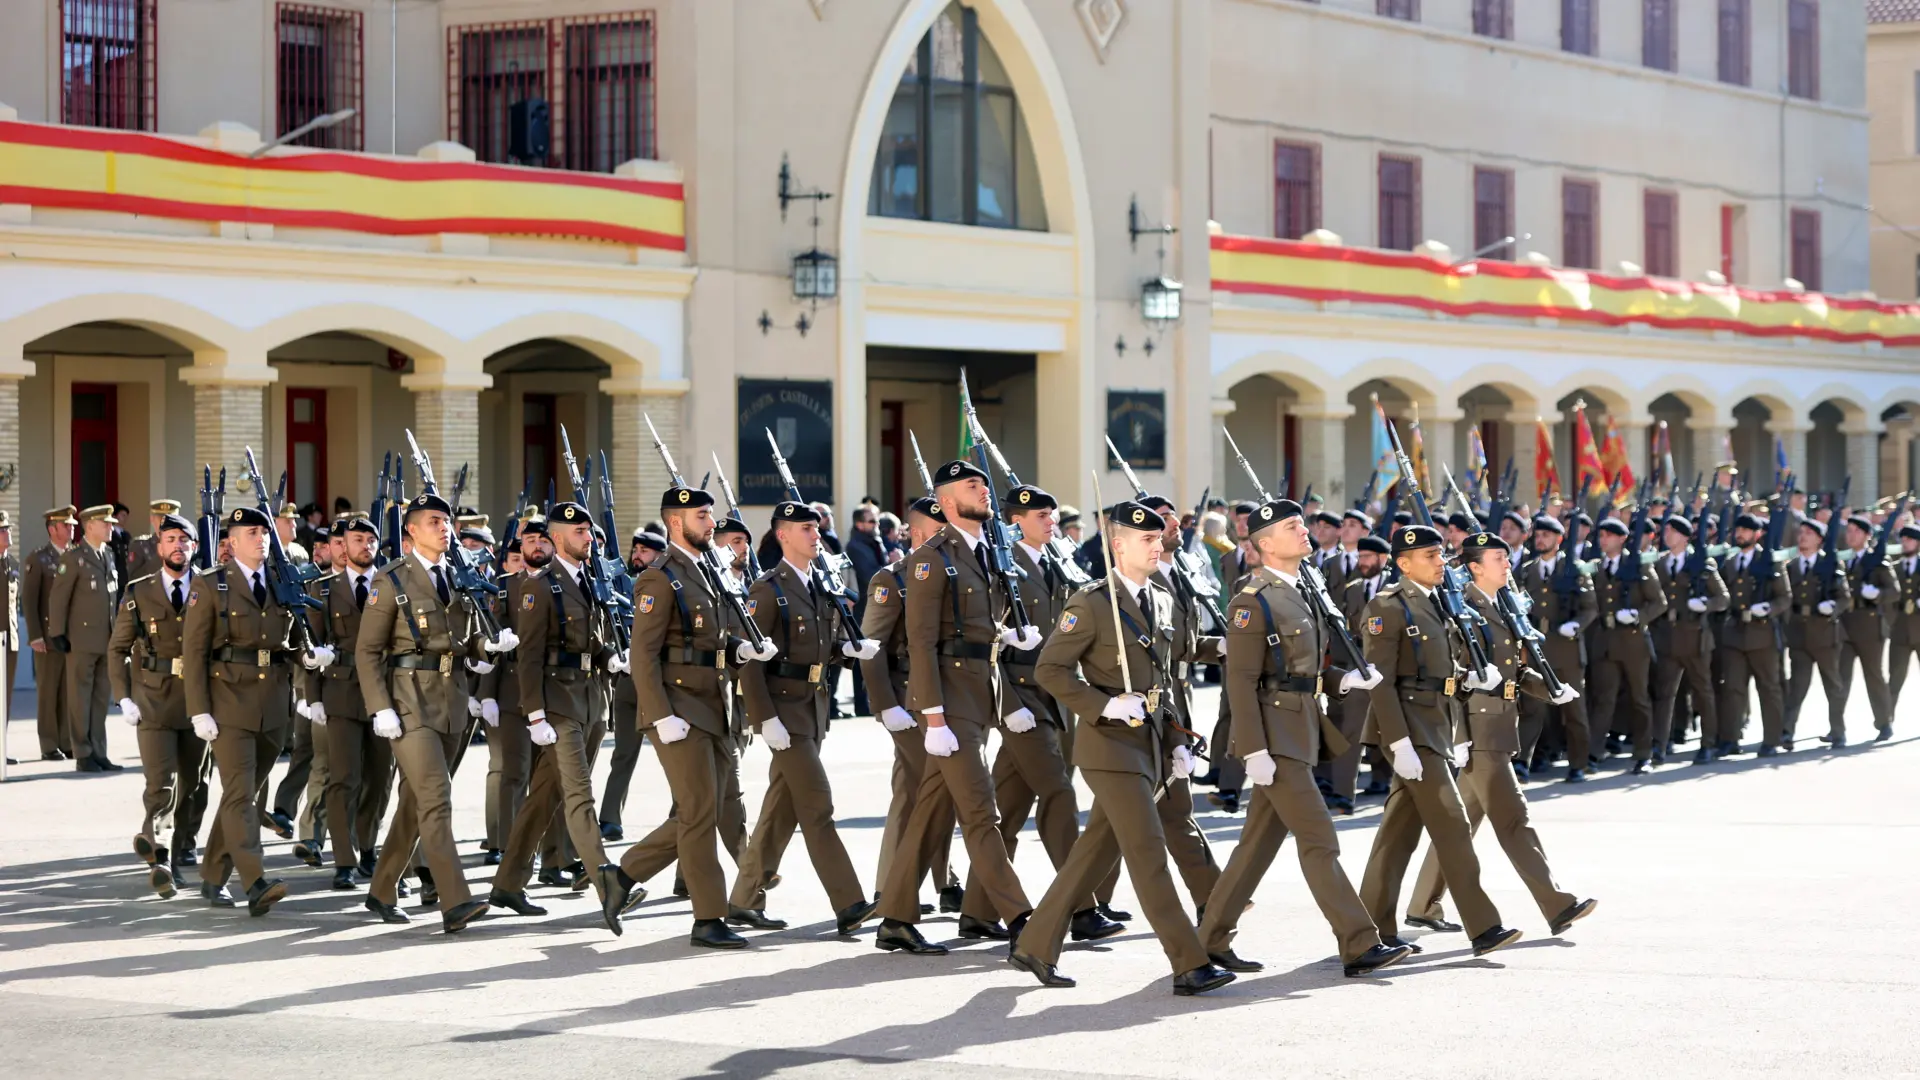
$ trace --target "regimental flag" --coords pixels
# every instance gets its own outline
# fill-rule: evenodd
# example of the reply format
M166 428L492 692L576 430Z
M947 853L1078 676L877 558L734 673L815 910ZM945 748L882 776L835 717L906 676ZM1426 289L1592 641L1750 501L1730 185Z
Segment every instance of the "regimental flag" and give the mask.
M1678 480L1672 456L1671 433L1668 423L1662 420L1657 423L1652 459L1656 488L1671 488Z
M1575 405L1573 470L1576 476L1575 493L1583 500L1607 491L1609 484L1596 442L1586 415L1585 400L1577 400Z
M1775 447L1775 490L1784 491L1790 488L1794 480L1793 471L1782 438L1777 434L1774 441Z
M1468 428L1468 452L1465 472L1468 484L1466 492L1478 506L1484 493L1490 498L1490 492L1483 492L1483 488L1489 486L1489 466L1478 424Z
M1604 479L1617 491L1630 492L1636 489L1636 479L1622 438L1617 429L1615 418L1610 413L1606 420L1606 434L1601 451L1601 461Z
M1399 480L1399 472L1384 412L1377 394L1371 394L1373 413L1371 425L1371 446L1373 461L1373 476L1372 489L1383 506L1387 505L1388 490Z
M1544 512L1548 500L1559 495L1563 489L1558 469L1550 430L1542 418L1536 417L1535 486L1541 502L1540 510Z
M1411 439L1409 449L1409 455L1422 491L1430 494L1434 492L1424 453L1424 442L1419 420L1417 403L1411 403L1410 408L1410 421Z

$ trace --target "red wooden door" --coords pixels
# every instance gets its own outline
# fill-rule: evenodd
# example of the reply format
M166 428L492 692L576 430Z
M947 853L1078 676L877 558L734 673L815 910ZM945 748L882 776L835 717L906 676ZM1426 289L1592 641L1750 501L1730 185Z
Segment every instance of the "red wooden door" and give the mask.
M906 504L911 500L904 486L904 403L897 401L883 401L880 443L882 448L883 489L879 494L883 506L889 507L904 517Z
M117 498L117 384L74 383L71 389L71 491L75 505L80 508L111 503Z
M295 506L319 505L326 509L328 503L326 390L319 388L287 388L286 393L287 460L289 498Z

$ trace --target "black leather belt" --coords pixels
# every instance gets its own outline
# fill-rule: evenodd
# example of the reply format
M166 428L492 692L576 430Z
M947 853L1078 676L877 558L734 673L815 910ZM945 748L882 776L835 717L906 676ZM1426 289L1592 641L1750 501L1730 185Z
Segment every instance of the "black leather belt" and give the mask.
M887 654L891 671L896 674L904 675L908 673L910 669L909 653L901 652Z
M779 678L802 681L817 685L821 682L828 665L824 663L809 665L780 661L766 662L765 669L767 673Z
M245 649L232 646L223 646L214 650L210 659L219 662L224 662L264 668L276 663L291 661L297 655L294 651L269 649Z
M175 676L182 675L182 658L178 657L168 658L151 655L141 658L140 665L143 670Z
M1422 676L1406 676L1396 678L1395 685L1398 689L1422 692L1435 692L1445 694L1450 696L1456 692L1458 685L1456 678L1438 678Z
M1321 693L1323 688L1320 675L1311 676L1269 676L1260 681L1261 690L1272 692Z
M710 650L697 650L686 647L667 647L662 650L659 657L662 664L705 667L710 668L721 666L722 653Z
M1474 689L1469 691L1470 696L1475 696L1497 698L1507 701L1517 701L1518 685L1512 678L1503 679L1499 686L1492 690L1486 690Z
M997 660L1000 646L998 642L992 643L975 643L963 641L946 641L939 646L939 654L950 658L992 661Z
M595 670L592 655L550 650L546 655L545 667L591 672Z
M452 673L456 656L452 653L415 652L390 656L387 662L388 668L394 670L426 670L435 671L444 676Z

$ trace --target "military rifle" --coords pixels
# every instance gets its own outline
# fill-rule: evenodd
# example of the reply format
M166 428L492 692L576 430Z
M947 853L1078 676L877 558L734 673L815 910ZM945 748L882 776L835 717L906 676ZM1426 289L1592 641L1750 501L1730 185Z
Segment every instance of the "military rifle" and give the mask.
M519 534L522 518L531 494L533 478L529 475L525 478L522 491L516 499L509 519L503 530L499 549L503 554L509 550Z
M448 501L454 515L459 515L462 511L462 497L469 480L470 470L470 464L464 462L456 475L452 494Z
M744 525L745 524L731 484L715 452L712 459L723 493L727 501L729 518ZM748 581L755 580L760 576L761 570L753 545L749 542L747 549Z
M475 555L460 542L453 521L448 519L449 544L444 557L451 567L449 588L466 597L476 612L482 631L489 641L497 641L501 628L493 610L492 599L503 591L479 569ZM410 429L404 429L413 460L420 475L423 493L438 496L438 489L430 458L420 447Z
M1533 625L1528 615L1530 602L1522 600L1512 587L1511 580L1498 588L1494 597L1495 605L1509 633L1520 646L1527 659L1527 664L1539 673L1548 686L1550 696L1560 696L1564 684L1553 669L1544 652L1544 634ZM1459 488L1447 466L1442 466L1451 494L1465 506L1468 502L1467 497Z
M1851 480L1850 475L1845 478L1838 494L1829 504L1831 512L1823 534L1822 549L1819 559L1815 566L1815 572L1822 576L1822 598L1832 600L1836 582L1845 574L1838 555L1838 539L1844 527L1843 512L1850 492ZM1840 618L1837 603L1834 613L1829 617L1837 626Z
M917 436L909 429L909 438L916 468L927 497L934 497L934 487L933 480L917 441Z
M1473 625L1478 617L1464 599L1463 572L1456 567L1443 562L1442 582L1434 594L1440 598L1443 611L1464 639L1475 673L1483 672L1493 666ZM1387 426L1407 497L1413 508L1415 523L1433 529L1434 522L1428 502L1393 423L1389 422Z
M1864 583L1870 582L1871 577L1886 563L1888 537L1909 505L1911 492L1903 491L1897 496L1891 509L1871 534L1867 546L1860 555L1858 561Z
M211 568L215 562L220 515L215 503L211 465L203 465L203 485L200 491L200 514L196 522L196 549L193 560L194 569L203 571Z
M384 537L381 533L385 525L385 511L389 498L388 473L392 465L392 452L388 451L380 468L377 472L374 488L375 495L369 511L371 522L381 543L376 545L377 549L384 545Z
M1183 547L1164 552L1174 570L1170 579L1183 601L1191 598L1211 620L1211 625L1217 633L1224 633L1227 623L1217 603L1220 587L1203 572L1204 562ZM1107 446L1127 480L1135 488L1136 498L1144 499L1150 495L1109 437ZM1203 494L1201 506L1205 505Z
M858 620L855 612L854 601L841 574L841 564L830 557L823 544L818 550L810 566L815 586L832 598L841 615L840 624L846 641L857 645L859 639ZM806 501L798 486L788 463L779 448L778 443L770 429L764 429L768 440L774 464L792 502L806 505Z
M391 474L387 486L386 520L384 524L383 549L383 561L392 562L402 557L403 508L407 500L404 489L403 464L395 459L392 464Z
M616 533L615 498L607 455L604 450L599 452L599 484L601 499L601 525L607 539L609 586L615 596L620 615L629 629L634 615L632 603L634 581L629 558L625 554L629 541Z
M627 612L631 610L631 597L617 598L611 585L613 568L609 566L603 542L590 533L589 552L585 567L592 602L607 612L613 625L618 651L627 652L630 641L630 624ZM590 513L590 486L572 450L567 429L560 425L563 459L574 494L574 501ZM606 542L613 542L610 534Z
M978 465L986 477L989 517L984 530L993 571L1003 578L1008 593L1010 618L1014 629L1025 630L1032 624L1019 594L1019 570L1013 559L1011 535L1004 520L1001 503L992 476L993 466L989 459L990 452L997 459L1011 486L1018 486L1017 479L986 435L972 402L965 368L960 372L959 391L963 413Z
M764 639L757 625L747 612L739 595L727 585L721 573L722 567L717 561L718 556L712 545L710 534L708 547L697 554L696 566L709 588L725 600L747 635L757 647ZM684 488L685 484L669 450L659 436L649 415L642 413L653 440L655 449L667 470L671 482L675 487ZM604 484L606 471L604 465L602 471ZM611 490L606 493L610 504Z
M268 564L267 585L275 603L287 610L291 618L290 632L293 646L303 652L312 650L314 643L304 611L324 609L322 603L305 592L306 585L322 575L312 564L297 567L288 557L274 523L274 510L250 446L244 450L248 478L254 490L258 510L267 516Z

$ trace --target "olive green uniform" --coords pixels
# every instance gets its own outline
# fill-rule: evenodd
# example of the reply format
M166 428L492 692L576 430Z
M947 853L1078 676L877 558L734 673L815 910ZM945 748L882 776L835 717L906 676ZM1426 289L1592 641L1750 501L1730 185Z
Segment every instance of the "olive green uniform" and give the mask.
M1675 739L1674 717L1676 702L1682 681L1686 682L1690 702L1701 718L1701 749L1709 749L1724 737L1716 703L1711 660L1714 651L1713 618L1728 608L1730 596L1714 559L1706 557L1704 570L1697 576L1687 569L1688 556L1664 554L1654 568L1667 601L1666 616L1651 624L1655 660L1653 742L1657 752ZM1697 595L1706 601L1706 613L1693 612L1689 603Z
M362 693L357 661L346 661L356 655L365 611L385 575L370 567L363 581L351 567L314 583L310 591L324 604L321 611L308 613L316 639L334 648L342 661L308 675L307 700L322 704L326 717L325 732L327 781L322 797L332 835L335 867L356 866L356 852L362 859L372 857L395 773L393 742L372 733L371 712Z
M131 580L115 622L109 646L108 672L115 699L132 699L140 712L137 733L145 782L143 797L144 816L140 834L174 854L194 845L186 799L196 783L208 747L192 730L186 706L182 632L192 578L189 573L175 580L162 573ZM168 826L171 836L166 844L154 836L157 822ZM176 586L181 601L176 608L172 598Z
M84 763L90 758L106 759L107 753L105 721L109 705L110 682L107 659L113 621L120 588L110 545L96 551L83 541L67 549L61 558L52 591L47 630L49 637L65 637L68 651L64 659L70 747L75 761Z
M1852 608L1852 596L1843 567L1829 578L1818 569L1820 553L1806 560L1796 552L1781 569L1791 598L1784 633L1791 663L1786 696L1784 742L1790 743L1794 737L1799 713L1811 684L1814 671L1818 670L1828 703L1830 737L1844 738L1847 687L1840 661L1845 631L1841 620ZM1832 614L1822 614L1817 606L1824 600L1834 604Z
M1650 628L1666 612L1667 598L1657 574L1635 551L1625 551L1614 559L1601 558L1593 573L1595 597L1600 611L1599 623L1589 634L1590 733L1594 741L1602 740L1611 724L1620 695L1624 692L1635 759L1649 759L1657 746L1664 753L1665 739L1655 740L1650 682L1654 658ZM1636 612L1631 623L1619 616L1626 611Z
M1563 726L1570 768L1587 769L1591 751L1589 704L1585 701L1588 634L1600 611L1589 568L1575 560L1573 577L1568 578L1562 561L1573 557L1562 547L1551 561L1534 556L1524 561L1514 576L1514 587L1527 593L1531 602L1530 619L1544 637L1543 651L1558 675L1583 696L1558 707L1531 697L1521 703L1521 756L1530 760L1550 716L1557 714ZM1566 638L1559 631L1569 621L1578 625L1574 638Z
M1862 680L1865 684L1871 713L1876 729L1884 730L1891 725L1892 699L1885 671L1887 632L1890 617L1899 610L1899 584L1889 562L1884 560L1876 567L1865 568L1857 554L1849 563L1847 574L1852 606L1841 618L1843 633L1840 660L1840 674L1849 694L1855 659L1859 661ZM1869 599L1862 590L1865 585L1873 585L1878 595Z
M1883 598L1891 605L1888 632L1888 658L1890 713L1889 722L1882 727L1883 731L1891 730L1891 710L1897 710L1898 698L1906 680L1913 656L1920 655L1920 557L1904 556L1888 562L1897 582L1896 596Z
M21 592L28 645L41 644L43 648L33 654L33 673L36 691L36 723L41 754L45 756L57 750L71 754L65 655L46 644L48 618L51 614L53 589L59 575L61 550L48 543L31 553L26 560Z
M1717 704L1722 742L1738 743L1744 731L1750 700L1749 681L1751 677L1758 695L1763 728L1762 745L1777 748L1784 733L1784 700L1780 653L1782 638L1779 623L1786 613L1788 591L1786 571L1761 562L1772 557L1757 546L1731 555L1721 571L1729 592L1729 604L1716 635L1721 674L1720 693ZM1768 615L1755 615L1751 608L1762 603L1770 605Z
M881 643L876 656L860 661L872 711L876 717L893 707L907 708L909 663L905 630L906 575L903 568L904 552L894 563L877 571L868 584L861 636ZM876 881L886 882L897 843L914 809L928 760L922 730L917 726L890 733L895 749L891 774L891 797L882 838ZM950 800L945 807L945 823L934 822L930 869L938 888L959 885L949 861L954 819Z
M483 702L493 700L498 712L498 724L487 731L489 770L486 792L486 847L491 851L502 851L527 794L533 751L519 690L519 649L494 655L495 668L480 678L475 693ZM520 594L529 579L526 571L518 571L496 578L502 594L493 598L497 620L504 626L511 626L520 601Z

